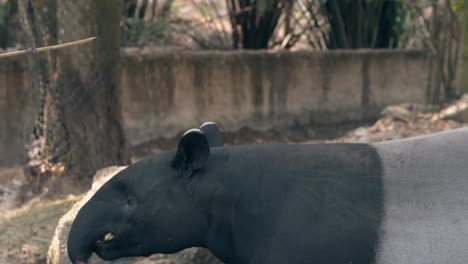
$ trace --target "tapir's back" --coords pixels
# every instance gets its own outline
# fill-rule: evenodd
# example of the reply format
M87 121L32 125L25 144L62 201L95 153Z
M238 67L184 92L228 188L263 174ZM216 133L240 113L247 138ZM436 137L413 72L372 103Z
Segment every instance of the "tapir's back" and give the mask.
M213 152L212 159L205 172L220 171L214 175L223 175L225 186L229 186L229 193L221 200L234 200L235 210L215 214L224 215L229 213L229 221L233 222L233 250L241 253L234 263L370 263L375 259L383 210L383 197L382 168L376 150L368 144L330 144L292 145L263 145L228 148L224 153L221 149ZM218 210L224 210L232 205L223 204Z
M393 263L468 263L468 129L458 129L453 131L409 139L370 144L273 145L238 147L213 155L218 168L210 167L206 169L223 169L225 185L232 188L229 195L234 196L236 211L229 211L233 227L233 251L238 252L235 263L374 263L382 264Z
M463 264L468 262L468 129L464 128L409 139L392 141L374 144L380 158L384 172L383 182L384 190L384 211L381 241L377 259L379 264L402 263L440 263Z

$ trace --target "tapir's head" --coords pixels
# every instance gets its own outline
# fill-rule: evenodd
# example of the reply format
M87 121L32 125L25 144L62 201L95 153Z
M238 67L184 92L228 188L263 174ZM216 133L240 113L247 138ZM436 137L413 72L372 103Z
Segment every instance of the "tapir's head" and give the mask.
M68 240L68 253L72 263L86 263L94 251L102 259L111 260L123 257L138 256L146 256L156 253L173 253L192 246L201 246L204 242L204 232L207 227L207 219L195 204L189 190L188 179L195 173L203 168L209 156L210 150L208 139L201 130L195 129L187 132L180 140L177 151L170 151L141 161L123 170L102 186L90 200L82 207L72 225Z

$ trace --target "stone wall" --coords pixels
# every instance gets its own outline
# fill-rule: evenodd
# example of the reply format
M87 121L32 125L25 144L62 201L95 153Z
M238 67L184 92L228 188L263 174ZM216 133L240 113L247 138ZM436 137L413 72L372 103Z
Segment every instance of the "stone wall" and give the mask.
M274 128L280 128L291 125L330 124L360 121L376 117L385 105L409 101L420 103L424 102L428 58L426 53L418 51L363 50L357 51L307 52L251 52L247 51L221 52L208 51L204 52L170 52L146 53L139 51L128 51L124 57L121 77L123 110L127 135L132 144L139 144L155 138L171 136L183 129L196 126L208 120L217 122L224 131L235 131L244 125L259 130Z
M133 146L161 137L171 137L184 130L199 125L205 121L215 121L226 131L235 131L244 126L259 130L274 128L279 129L292 125L331 125L339 123L362 121L376 117L385 105L406 102L424 103L427 78L428 55L423 51L372 50L316 52L272 52L234 51L230 52L212 51L170 51L128 50L123 52L121 70L121 97L126 137ZM22 162L26 132L32 125L33 115L29 82L25 56L0 60L0 138L0 165Z

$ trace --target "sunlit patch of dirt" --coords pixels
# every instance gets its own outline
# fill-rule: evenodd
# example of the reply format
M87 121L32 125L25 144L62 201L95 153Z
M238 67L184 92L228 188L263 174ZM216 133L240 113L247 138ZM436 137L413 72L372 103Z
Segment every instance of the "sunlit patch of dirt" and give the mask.
M333 140L329 140L326 142L356 142L363 143L384 141L411 137L433 133L466 126L466 124L449 119L440 118L440 113L437 111L421 111L422 106L418 107L412 104L400 104L402 105L389 106L382 111L382 117L372 125L368 126L363 126L349 132L340 138Z
M15 166L13 167L0 167L0 212L13 208L14 208L18 205L16 199L17 194L21 187L24 180L24 176L23 171L21 166Z

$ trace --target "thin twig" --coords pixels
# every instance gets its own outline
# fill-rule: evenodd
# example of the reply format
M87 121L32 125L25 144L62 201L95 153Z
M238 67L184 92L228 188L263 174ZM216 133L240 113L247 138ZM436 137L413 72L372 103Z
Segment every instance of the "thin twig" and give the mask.
M88 38L76 41L55 45L37 48L29 48L29 49L10 52L0 54L0 58L3 58L15 56L28 54L35 53L43 52L47 51L60 49L83 44L90 42L96 39L96 37L91 37L89 38Z

